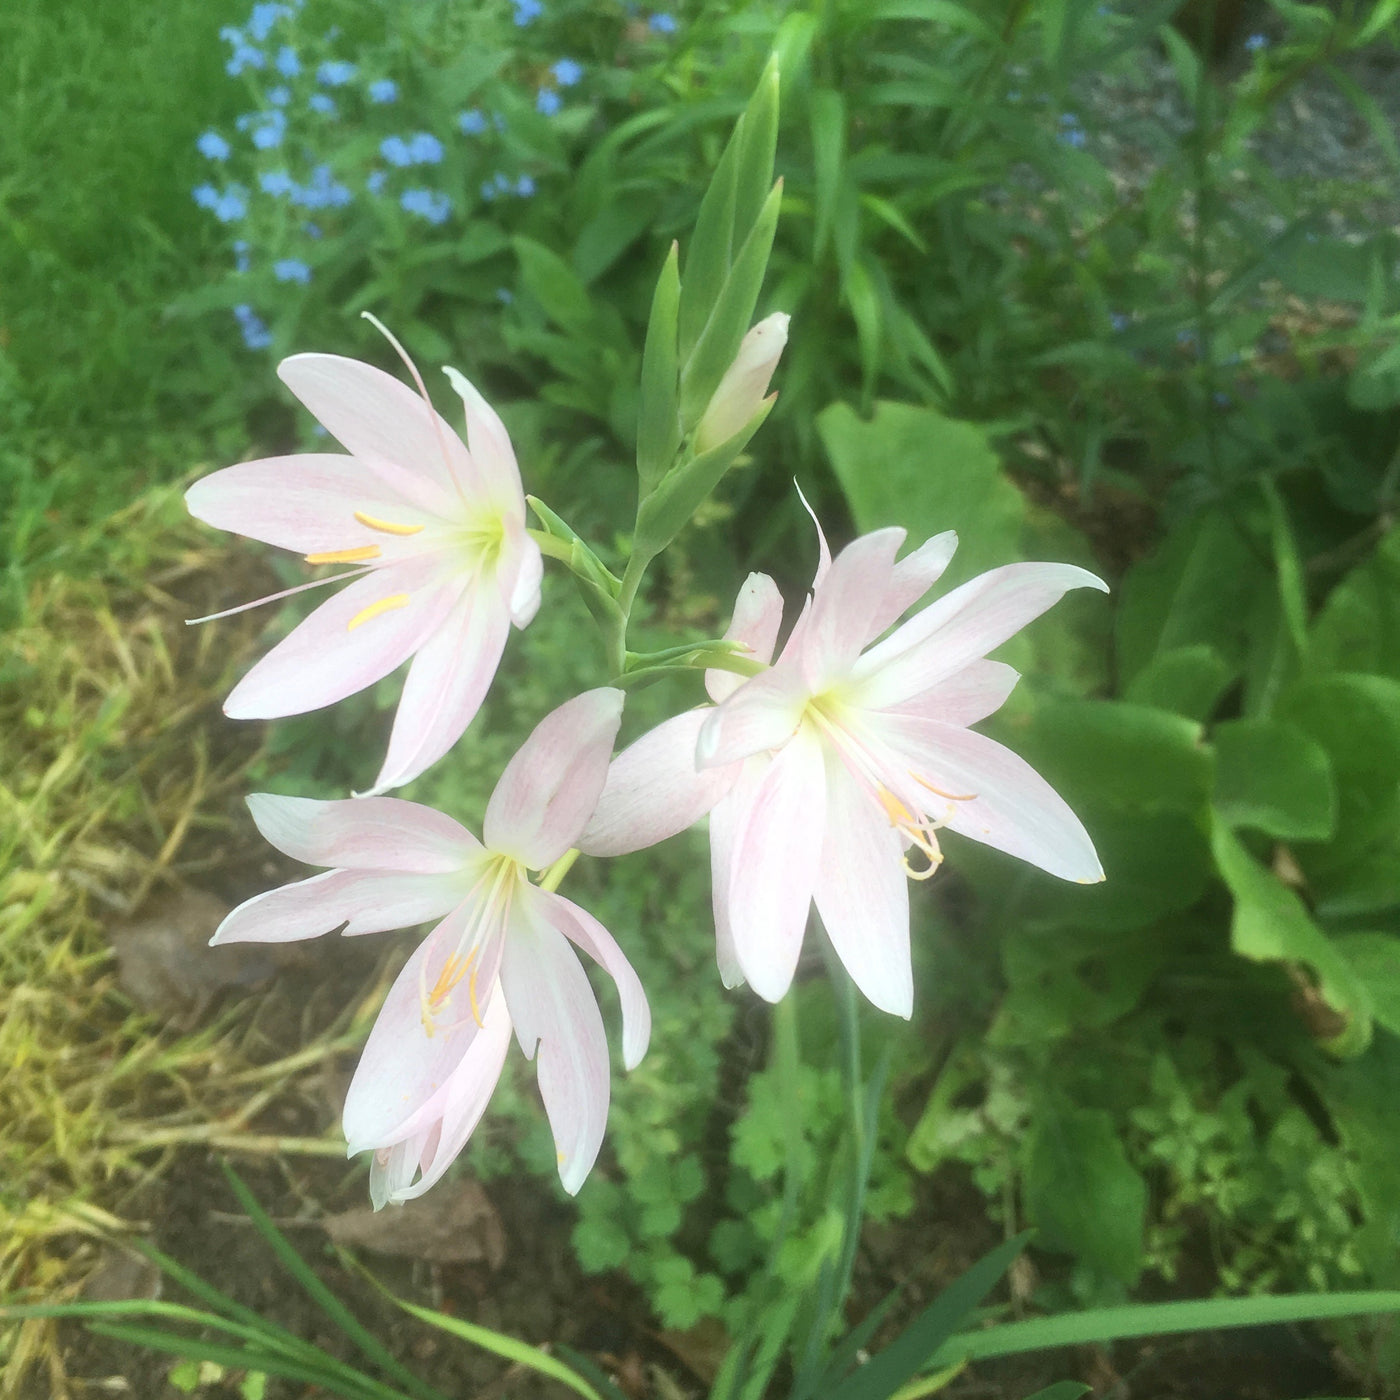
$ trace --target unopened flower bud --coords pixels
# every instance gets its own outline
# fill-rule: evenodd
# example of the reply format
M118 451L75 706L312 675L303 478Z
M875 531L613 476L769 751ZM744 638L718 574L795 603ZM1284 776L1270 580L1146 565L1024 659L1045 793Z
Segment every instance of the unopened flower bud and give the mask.
M745 336L735 357L714 393L701 419L695 438L696 453L702 453L727 441L743 429L760 407L786 342L790 317L784 313L774 313L751 328Z

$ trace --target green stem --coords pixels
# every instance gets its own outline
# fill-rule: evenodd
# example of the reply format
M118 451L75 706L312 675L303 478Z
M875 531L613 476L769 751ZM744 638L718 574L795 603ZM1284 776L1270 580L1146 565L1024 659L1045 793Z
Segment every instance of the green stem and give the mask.
M579 849L573 847L543 872L538 887L545 892L554 892L577 860L581 853Z

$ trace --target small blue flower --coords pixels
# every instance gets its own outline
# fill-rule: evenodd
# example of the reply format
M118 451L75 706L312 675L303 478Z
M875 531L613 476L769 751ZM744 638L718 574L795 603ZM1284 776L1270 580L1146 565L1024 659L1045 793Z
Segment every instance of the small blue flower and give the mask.
M1086 134L1082 129L1076 127L1063 130L1060 134L1060 139L1066 144L1073 148L1079 149L1084 147L1086 143Z
M232 47L239 47L245 43L242 31L232 26L223 26L219 31L219 37Z
M216 131L210 130L202 134L196 142L197 148L201 154L212 160L223 161L227 159L231 149L227 140Z
M290 11L284 4L268 2L254 4L248 27L254 39L260 42L266 39L279 18L292 15Z
M1213 396L1213 401L1217 407L1227 407L1232 403L1229 395L1221 391L1216 391Z
M282 45L277 53L274 63L278 73L285 77L293 77L298 75L301 70L300 60L294 48L287 45Z
M530 175L521 175L516 183L515 192L519 197L531 197L535 192L535 183Z
M241 274L248 272L250 267L249 250L250 246L246 240L240 239L234 241L232 246L235 256L235 271Z
M198 207L212 211L217 207L220 197L219 192L213 185L206 182L194 188L192 195L194 201Z
M497 288L495 294L498 301L503 305L508 305L512 304L515 298L513 292L508 288L503 286Z
M389 164L398 167L405 167L413 164L414 159L409 144L398 136L391 136L382 141L380 147L380 154Z
M279 281L306 284L311 280L311 270L305 262L294 258L287 258L275 261L272 266L274 277Z
M366 177L366 189L372 194L378 194L382 192L387 181L387 173L381 170L374 170Z
M553 65L551 70L557 83L562 87L570 87L578 83L583 75L584 69L578 62L569 58L562 58Z
M218 195L217 201L212 207L212 213L222 222L228 223L240 220L247 214L247 191L240 185L231 185Z
M1111 312L1109 318L1112 329L1116 332L1121 333L1127 329L1131 324L1131 318L1127 314L1119 312Z
M503 172L497 172L493 179L493 185L498 193L508 193L512 188L512 182L508 176Z
M274 149L281 144L286 131L286 116L280 109L275 108L265 114L265 119L253 128L251 138L255 147L260 150Z
M422 188L415 188L405 191L400 198L401 207L407 212L418 215L431 224L440 225L450 217L452 210L452 202L446 194L440 192Z
M338 110L335 102L329 95L319 92L314 92L308 99L308 106L311 110L321 114L333 117L337 115Z
M309 239L318 240L323 236L321 228L313 222L307 222L303 227L303 231Z
M468 135L479 135L487 129L487 120L480 110L475 108L458 114L457 121L458 126L462 133Z
M488 180L482 183L480 187L480 193L483 200L487 202L495 201L497 195L497 191L493 182ZM196 197L198 200L198 192L196 192Z
M1245 48L1251 52L1258 52L1268 47L1270 41L1264 34L1256 32L1248 36L1245 42Z
M246 347L255 350L265 348L271 344L272 337L266 326L249 305L239 304L233 308L233 313L240 326Z
M321 63L316 72L317 81L326 86L335 87L342 86L350 82L355 76L357 69L355 64L344 60L332 60Z
M284 107L290 102L291 94L289 89L284 85L280 85L269 90L267 96L269 103L276 107Z
M434 136L426 132L420 132L414 134L409 140L407 148L411 162L419 164L436 164L442 160L444 152L443 144Z
M398 85L391 79L383 78L374 81L369 86L367 91L371 101L380 104L392 104L398 99Z
M543 13L543 6L540 0L515 0L514 21L517 27L526 27Z
M285 169L270 171L265 171L259 177L259 186L264 193L273 196L281 196L290 195L296 187L290 175Z
M653 32L663 34L671 34L677 32L678 24L674 16L666 12L658 12L649 17L648 26Z
M562 107L562 100L558 92L551 88L544 88L538 92L535 104L537 111L547 116L551 116L557 113Z
M292 203L304 208L313 209L332 207L343 207L352 202L353 196L348 186L334 179L330 166L323 163L313 170L311 180L305 185L295 188L291 195Z
M230 76L237 76L247 69L261 70L265 65L267 56L260 50L247 44L239 44L224 67Z

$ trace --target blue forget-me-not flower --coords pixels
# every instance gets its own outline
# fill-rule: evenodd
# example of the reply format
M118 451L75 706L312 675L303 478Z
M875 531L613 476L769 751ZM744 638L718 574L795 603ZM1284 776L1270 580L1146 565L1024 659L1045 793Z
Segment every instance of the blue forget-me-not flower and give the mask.
M427 132L418 132L410 138L407 149L412 162L420 164L437 164L443 159L444 149L439 139Z
M265 348L271 344L272 336L263 322L248 304L239 304L232 309L241 329L245 345L254 350Z
M319 92L313 92L308 99L308 107L315 112L333 117L337 114L338 110L335 102L329 95Z
M317 81L326 86L337 87L348 83L356 76L357 68L355 64L344 60L328 60L318 66L316 74Z
M569 87L578 83L583 75L583 66L576 61L568 57L559 59L552 67L551 71L557 83L562 87Z
M255 4L248 25L249 32L256 41L260 42L266 39L279 18L291 15L291 11L286 5L269 1Z
M514 23L519 27L526 27L543 12L543 6L540 0L516 0L514 14Z
M458 114L457 123L463 134L476 135L483 133L487 127L487 121L480 109L473 108Z
M289 173L284 169L262 172L259 177L259 184L263 193L273 196L281 196L290 195L296 187Z
M293 77L298 75L301 69L300 60L295 50L291 46L283 45L279 49L274 61L274 65L279 73L285 77Z
M671 34L677 32L678 24L674 16L667 12L658 12L651 15L648 21L648 26L654 33Z
M235 257L235 271L241 274L249 272L250 262L250 245L246 240L240 239L235 241L232 245Z
M290 102L291 94L289 88L284 85L278 85L267 92L267 100L275 107L284 107Z
M284 258L274 262L272 266L274 276L278 281L305 284L311 281L311 268L300 259Z
M366 177L366 189L372 194L378 194L382 192L387 181L387 172L380 170L374 170Z
M378 104L390 104L396 101L398 96L398 86L392 79L382 78L369 83L368 94L371 100Z
M198 139L196 145L200 153L211 160L224 161L230 153L231 148L227 140L216 131L210 130L202 134Z
M535 104L537 111L547 116L551 116L557 113L562 107L562 100L558 92L551 88L543 88L538 92Z
M450 217L452 210L452 203L449 197L442 192L421 188L414 188L405 191L400 197L400 205L405 211L419 216L434 225L440 225Z
M281 144L286 131L286 117L282 110L275 108L265 114L264 118L252 130L251 138L255 147L260 150L273 149Z

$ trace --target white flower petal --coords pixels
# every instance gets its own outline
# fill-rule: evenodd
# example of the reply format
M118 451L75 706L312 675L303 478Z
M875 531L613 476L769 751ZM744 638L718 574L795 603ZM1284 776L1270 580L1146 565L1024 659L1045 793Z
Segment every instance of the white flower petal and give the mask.
M747 650L741 656L768 664L771 660L782 618L783 602L777 586L769 576L752 572L744 582L737 597L732 620L724 636L728 640L742 643ZM745 681L738 673L711 668L705 672L705 684L710 698L718 704L730 695Z

